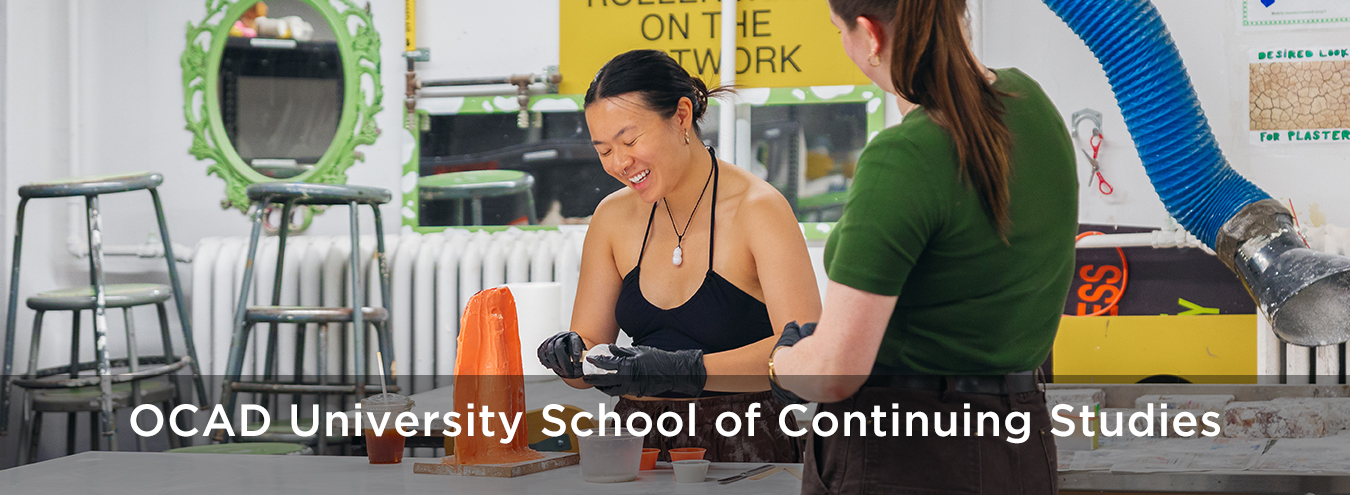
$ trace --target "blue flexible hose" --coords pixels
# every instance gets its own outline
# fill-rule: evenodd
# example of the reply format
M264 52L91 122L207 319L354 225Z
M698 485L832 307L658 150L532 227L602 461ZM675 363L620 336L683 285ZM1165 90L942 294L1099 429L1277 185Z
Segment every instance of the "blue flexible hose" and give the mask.
M1246 205L1271 197L1228 166L1205 116L1178 51L1158 11L1150 0L1044 0L1045 4L1054 12L1087 44L1104 68L1149 177L1168 212L1186 229L1214 249L1219 229Z

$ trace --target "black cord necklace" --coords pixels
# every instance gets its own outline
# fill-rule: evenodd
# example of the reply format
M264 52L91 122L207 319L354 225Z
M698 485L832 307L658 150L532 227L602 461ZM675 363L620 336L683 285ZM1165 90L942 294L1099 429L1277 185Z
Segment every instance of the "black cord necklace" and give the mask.
M692 210L683 233L678 229L669 206L668 199L663 198L667 211L672 223L672 227L677 236L677 245L673 252L672 263L676 266L682 265L682 251L681 247L683 238L688 232L690 226L701 203L702 198L706 192L715 171L717 165L714 161L712 168L693 210Z

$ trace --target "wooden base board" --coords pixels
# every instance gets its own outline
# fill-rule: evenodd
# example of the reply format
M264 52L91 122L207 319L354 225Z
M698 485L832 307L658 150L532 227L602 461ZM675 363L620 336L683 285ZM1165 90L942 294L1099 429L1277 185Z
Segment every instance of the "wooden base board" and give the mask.
M422 474L473 476L511 478L574 465L579 463L579 454L564 452L543 452L545 458L508 464L480 465L464 465L445 463L414 463L414 473ZM447 462L453 462L453 455L445 458Z

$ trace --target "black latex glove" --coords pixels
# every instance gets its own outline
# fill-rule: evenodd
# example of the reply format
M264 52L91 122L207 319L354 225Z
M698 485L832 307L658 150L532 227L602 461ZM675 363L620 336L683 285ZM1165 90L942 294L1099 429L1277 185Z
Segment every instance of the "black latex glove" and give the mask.
M646 397L671 392L694 396L700 396L707 381L706 369L703 363L703 351L696 349L692 350L668 351L646 346L623 347L611 346L612 356L588 356L587 360L599 368L617 371L611 374L594 374L585 376L585 381L610 396L628 395L638 397Z
M542 364L563 378L573 379L583 377L581 355L586 349L584 342L576 332L564 331L545 339L537 349L537 354Z
M788 323L775 346L775 350L781 347L789 347L794 345L802 339L813 334L816 326L816 322L812 322L799 326L796 321ZM771 380L771 388L772 396L782 404L800 404L809 402L794 393L782 388L776 380Z

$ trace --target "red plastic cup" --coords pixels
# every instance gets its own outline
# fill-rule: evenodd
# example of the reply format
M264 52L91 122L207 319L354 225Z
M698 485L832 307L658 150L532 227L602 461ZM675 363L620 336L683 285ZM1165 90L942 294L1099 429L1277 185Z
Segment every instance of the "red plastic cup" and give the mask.
M707 450L703 448L691 448L681 448L669 449L670 457L672 462L682 460L694 460L703 459Z
M650 470L654 469L660 449L654 448L644 448L641 455L640 470Z

